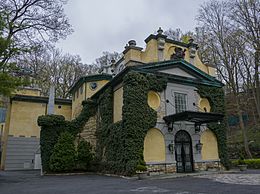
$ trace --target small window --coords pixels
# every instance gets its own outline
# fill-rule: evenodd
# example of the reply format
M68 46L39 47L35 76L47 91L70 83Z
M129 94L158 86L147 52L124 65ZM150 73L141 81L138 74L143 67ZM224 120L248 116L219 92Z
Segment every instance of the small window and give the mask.
M80 94L83 94L83 84L80 88Z
M59 104L58 109L61 109L61 105L60 106Z
M177 113L179 113L187 110L187 94L179 93L174 93L175 101L176 114Z
M73 95L73 101L75 101L75 92Z
M79 96L79 91L78 89L76 93L78 99Z

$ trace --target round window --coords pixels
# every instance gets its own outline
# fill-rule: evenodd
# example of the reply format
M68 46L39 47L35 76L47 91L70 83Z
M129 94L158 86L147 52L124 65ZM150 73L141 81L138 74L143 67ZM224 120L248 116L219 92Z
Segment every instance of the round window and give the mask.
M148 94L148 104L151 108L155 109L159 108L160 104L160 97L158 93L154 91L149 91Z
M97 83L95 82L91 82L90 84L90 88L91 90L95 90L97 87Z

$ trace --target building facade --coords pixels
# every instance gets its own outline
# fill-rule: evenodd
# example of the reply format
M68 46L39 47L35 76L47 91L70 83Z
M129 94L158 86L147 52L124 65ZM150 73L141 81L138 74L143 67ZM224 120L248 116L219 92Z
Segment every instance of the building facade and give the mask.
M54 113L63 115L67 121L76 118L82 110L82 101L89 100L95 101L97 110L96 115L88 119L84 128L79 135L91 143L101 161L113 166L120 166L125 169L129 167L124 162L134 166L138 164L138 154L141 149L140 158L145 161L149 171L184 172L192 172L196 170L206 170L210 168L222 168L220 160L223 155L223 143L226 139L215 132L223 129L210 128L208 124L222 123L223 116L215 105L214 99L207 98L207 93L202 95L200 87L221 89L224 85L216 79L216 69L211 65L206 65L201 62L197 52L198 46L191 38L188 44L169 39L163 33L162 29L158 29L157 34L152 34L145 39L146 48L137 47L135 40L130 40L123 51L123 57L119 60L103 67L101 74L82 77L71 87L70 92L72 96L72 100L56 99ZM1 165L1 169L16 169L33 168L37 166L36 158L39 148L39 139L40 129L37 125L37 117L47 114L47 106L48 98L40 96L28 91L23 94L18 94L11 99L6 121L3 139L3 151ZM163 88L158 84L160 89L156 90L150 83L160 83L158 80L164 80ZM138 75L140 79L130 79L129 75ZM141 97L136 96L128 91L134 92L134 87ZM107 101L101 101L108 95ZM137 112L128 113L129 109ZM151 122L145 117L152 117ZM144 125L145 122L150 122L149 125ZM120 142L117 147L116 141ZM138 128L139 132L134 132ZM137 136L140 131L141 136ZM138 105L140 99L140 108ZM153 76L154 80L149 77Z
M147 130L144 140L143 151L144 160L150 171L185 172L191 172L195 170L206 170L210 168L221 168L223 167L220 161L220 153L218 141L219 137L210 129L207 124L212 123L220 123L224 116L218 112L212 112L211 109L212 100L200 95L199 90L200 87L216 88L221 89L224 85L216 79L216 69L211 65L204 65L199 58L197 51L198 47L191 39L189 43L178 42L170 39L163 35L161 28L156 35L153 34L145 39L146 45L145 49L137 46L134 40L129 41L123 52L123 57L117 62L103 68L103 75L96 76L103 76L109 74L114 77L100 89L93 87L100 84L94 80L89 79L89 88L94 91L98 91L90 98L95 101L99 101L100 97L106 93L108 88L112 88L113 92L113 103L112 119L114 126L118 123L124 126L124 108L128 95L124 90L124 80L128 73L135 72L145 75L151 74L163 78L167 78L167 84L165 89L159 92L151 90L147 93L147 102L150 108L156 111L157 117L156 125ZM99 137L95 135L100 128L102 121L102 108L98 108L98 112L96 116L91 118L83 130L84 138L91 141L93 146L98 146ZM80 90L81 84L76 83L71 91L73 96ZM105 144L102 161L109 160L105 153L109 146ZM71 105L76 107L81 105L79 101L73 100ZM98 102L97 106L102 107L102 103ZM142 126L142 121L135 121ZM87 134L91 134L88 138Z
M38 117L42 115L46 115L48 110L48 97L40 96L40 90L31 88L24 88L17 91L15 95L11 97L8 106L5 121L5 125L2 136L1 141L2 146L1 163L1 169L6 170L38 169L41 167L40 162L40 128L37 123ZM71 120L71 100L63 99L55 99L55 104L54 113L63 115L67 120Z

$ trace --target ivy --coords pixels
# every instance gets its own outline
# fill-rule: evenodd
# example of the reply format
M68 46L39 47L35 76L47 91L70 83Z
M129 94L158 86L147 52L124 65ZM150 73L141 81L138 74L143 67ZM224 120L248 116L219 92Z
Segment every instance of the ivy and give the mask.
M202 98L207 98L209 101L211 107L211 111L214 112L218 113L225 114L225 109L224 92L222 88L212 87L203 86L199 86L198 88L198 92ZM227 139L226 135L227 131L226 120L225 118L220 124L216 123L212 123L208 124L208 127L216 136L218 143L219 156L222 164L228 169L230 165L227 149L227 143L226 145Z
M135 72L130 72L123 78L123 98L122 119L123 120L113 124L113 92L112 88L107 89L99 99L99 106L100 122L98 132L98 145L99 155L105 162L105 169L113 173L131 175L135 173L138 164L143 164L143 149L145 136L148 130L156 125L157 119L157 112L150 107L147 102L148 92L152 90L159 92L166 88L167 82L164 78L159 78L152 74L143 74Z
M54 147L58 140L62 132L69 132L75 138L76 135L82 131L86 123L89 119L91 117L95 115L96 113L96 103L90 100L87 100L82 102L83 108L79 116L74 119L75 120L70 121L66 121L63 115L49 115L39 116L38 119L38 125L41 126L40 139L41 152L42 166L43 172L49 172L50 170L50 158L53 152Z
M99 114L97 125L98 123L96 135L97 135L97 141L96 156L97 160L102 160L104 150L105 146L106 145L108 140L107 137L109 136L110 130L109 126L113 123L113 88L110 86L100 95L97 102L98 104L98 116Z

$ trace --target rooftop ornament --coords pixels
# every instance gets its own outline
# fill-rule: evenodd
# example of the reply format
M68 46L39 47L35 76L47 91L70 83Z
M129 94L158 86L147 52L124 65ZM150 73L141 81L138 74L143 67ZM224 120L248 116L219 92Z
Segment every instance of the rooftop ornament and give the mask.
M158 34L162 35L163 33L163 31L161 27L159 27L159 29L157 31Z
M185 55L186 49L183 50L182 48L178 47L175 48L175 53L172 54L171 57L172 60L177 59L184 59Z

